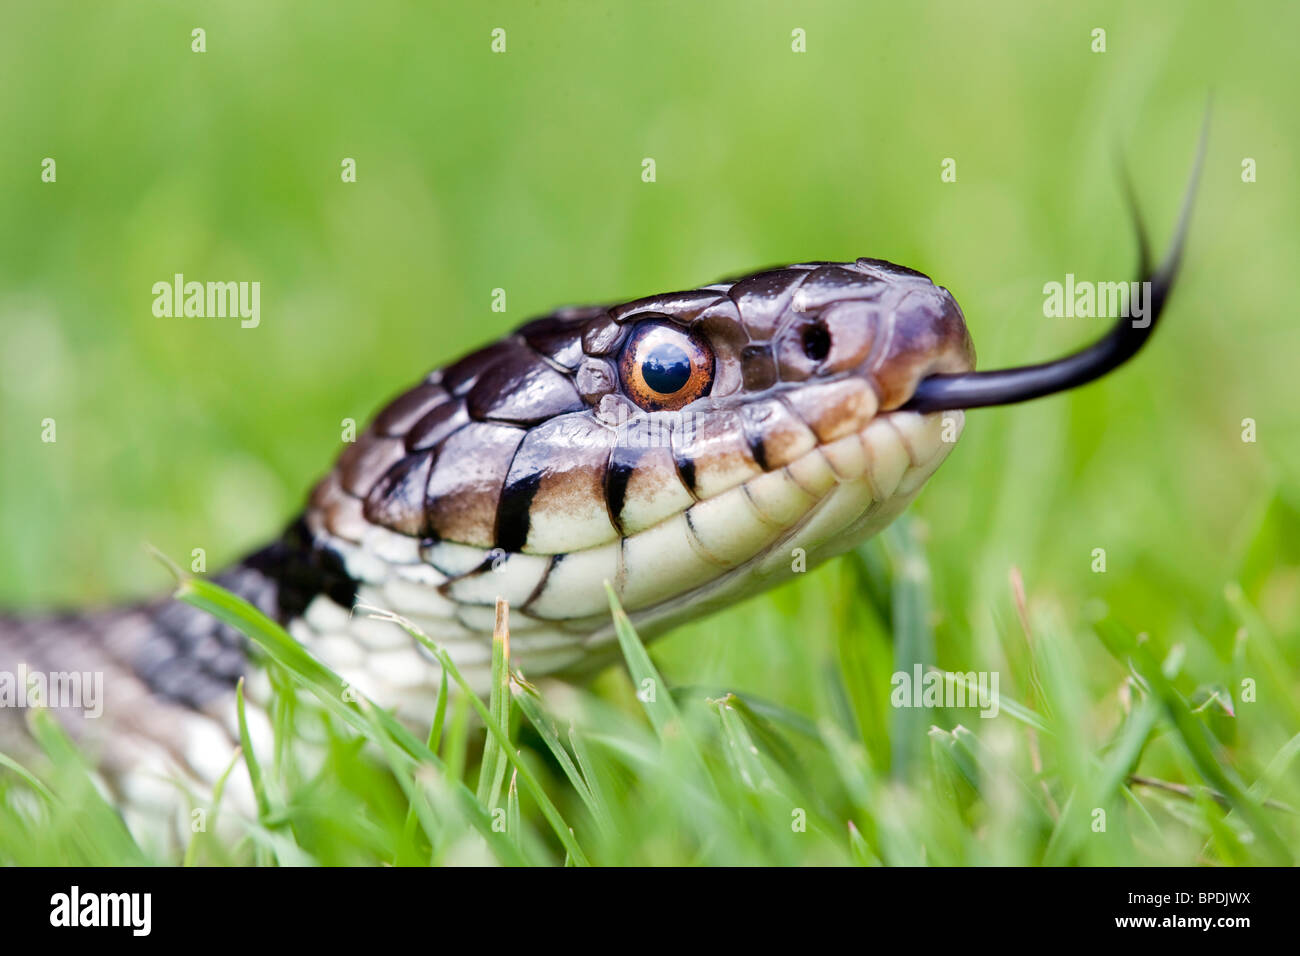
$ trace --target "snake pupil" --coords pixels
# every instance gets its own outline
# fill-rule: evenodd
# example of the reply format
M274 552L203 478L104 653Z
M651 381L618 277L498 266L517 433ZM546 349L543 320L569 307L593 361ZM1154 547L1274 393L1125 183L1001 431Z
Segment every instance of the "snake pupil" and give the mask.
M644 360L641 371L643 379L648 387L663 395L670 395L679 391L689 382L691 373L691 362L686 352L677 346L667 343L663 343L654 347Z

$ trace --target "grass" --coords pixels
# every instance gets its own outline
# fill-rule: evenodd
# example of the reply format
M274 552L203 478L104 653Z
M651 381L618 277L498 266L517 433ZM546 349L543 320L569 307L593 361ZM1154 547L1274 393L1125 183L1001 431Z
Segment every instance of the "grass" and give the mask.
M1080 629L1068 628L1056 607L1021 601L1009 580L1010 615L996 637L1006 666L998 716L982 720L977 709L887 708L882 727L877 689L916 659L926 668L934 611L916 527L907 521L843 561L838 574L863 579L850 640L879 646L857 648L859 667L826 667L814 710L801 713L735 688L673 687L664 677L612 594L609 599L625 667L608 674L624 691L605 695L552 682L535 687L509 665L506 610L499 606L490 700L454 691L463 680L448 657L430 642L449 679L433 726L422 736L355 692L252 606L201 578L182 579L176 595L240 628L280 676L269 712L280 715L273 755L256 753L245 734L237 773L248 773L258 800L255 816L226 815L236 840L214 839L215 821L169 856L139 848L98 795L54 722L35 711L33 729L50 761L41 772L6 758L0 781L0 862L16 864L88 862L319 864L687 865L1292 864L1300 826L1295 767L1300 734L1274 750L1232 734L1249 702L1224 707L1225 689L1206 695L1182 645L1159 646L1107 615ZM1116 688L1105 700L1088 699L1076 679L1080 650L1092 646L1108 654ZM323 728L325 758L310 770L297 743L305 725ZM373 608L370 612L428 643L408 622ZM1261 633L1242 641L1266 655L1277 651ZM944 671L949 686L967 678ZM467 703L479 721L464 720Z

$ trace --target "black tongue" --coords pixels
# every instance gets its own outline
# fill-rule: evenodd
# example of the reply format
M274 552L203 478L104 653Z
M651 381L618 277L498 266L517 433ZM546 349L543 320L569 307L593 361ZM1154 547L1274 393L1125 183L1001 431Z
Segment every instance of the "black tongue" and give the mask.
M1184 196L1179 221L1170 250L1161 265L1153 271L1143 223L1131 190L1126 193L1138 238L1141 282L1145 284L1147 308L1144 318L1121 317L1105 336L1083 350L1054 361L1007 369L931 376L921 381L904 408L924 412L952 409L967 409L1017 403L1078 387L1105 375L1131 359L1151 337L1175 283L1183 253L1192 207L1207 145L1210 114L1207 107L1191 177Z

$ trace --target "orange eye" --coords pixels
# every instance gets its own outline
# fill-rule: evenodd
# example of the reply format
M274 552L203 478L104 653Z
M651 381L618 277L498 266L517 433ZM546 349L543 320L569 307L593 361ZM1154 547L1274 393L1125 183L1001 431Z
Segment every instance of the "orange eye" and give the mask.
M712 350L705 339L664 318L643 320L634 330L624 348L620 362L620 372L628 397L640 407L648 411L677 410L707 393L712 383L714 371L714 358Z

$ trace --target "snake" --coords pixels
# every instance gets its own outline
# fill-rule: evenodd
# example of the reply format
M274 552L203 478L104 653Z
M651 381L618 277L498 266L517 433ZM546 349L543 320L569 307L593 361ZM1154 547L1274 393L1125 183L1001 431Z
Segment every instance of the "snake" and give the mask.
M688 289L614 304L562 308L522 325L507 336L430 373L385 405L312 490L302 511L274 541L213 577L278 622L308 651L367 697L414 723L432 719L442 675L435 655L403 629L355 610L360 606L387 609L412 623L444 649L478 694L489 687L497 599L509 605L511 665L527 676L582 677L618 655L607 585L646 641L774 586L871 538L903 511L953 450L969 409L1020 402L1084 385L1126 363L1150 339L1179 271L1199 156L1170 252L1153 266L1135 204L1142 281L1150 283L1148 321L1121 318L1093 345L1052 362L980 372L964 316L953 295L921 272L879 259L804 262ZM170 804L177 777L210 784L222 774L239 739L234 704L236 683L246 677L252 702L272 693L262 659L241 631L185 602L166 598L102 611L0 616L0 671L102 673L102 714L93 719L53 698L47 703L90 756L119 804L147 816ZM0 744L22 738L19 710L0 707Z

